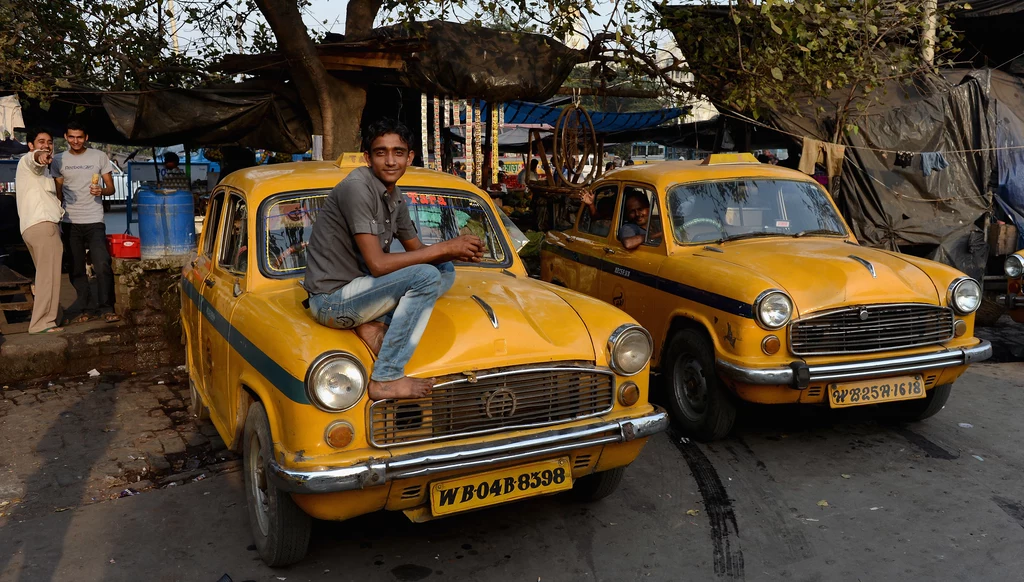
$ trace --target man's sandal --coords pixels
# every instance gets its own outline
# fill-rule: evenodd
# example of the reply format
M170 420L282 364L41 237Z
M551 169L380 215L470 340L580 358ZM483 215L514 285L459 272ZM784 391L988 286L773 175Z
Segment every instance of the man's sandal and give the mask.
M37 332L29 332L30 335L38 335L58 333L64 331L64 327L54 326Z

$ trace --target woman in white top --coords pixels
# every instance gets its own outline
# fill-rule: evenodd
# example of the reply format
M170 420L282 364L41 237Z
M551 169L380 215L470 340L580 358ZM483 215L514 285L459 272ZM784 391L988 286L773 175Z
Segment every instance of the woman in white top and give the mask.
M53 142L50 133L39 130L28 130L28 146L31 151L20 159L16 174L16 196L21 232L35 265L36 272L33 310L29 330L29 334L56 333L64 330L56 324L59 308L61 273L62 246L59 227L64 211L56 193L55 183L48 170L52 157Z

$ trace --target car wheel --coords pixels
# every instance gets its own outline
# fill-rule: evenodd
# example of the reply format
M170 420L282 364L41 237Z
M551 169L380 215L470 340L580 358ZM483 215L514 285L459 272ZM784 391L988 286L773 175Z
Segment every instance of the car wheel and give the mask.
M577 479L573 486L572 495L577 499L583 501L596 501L604 498L610 495L617 489L623 478L626 469L625 466L600 472Z
M201 396L196 388L194 380L191 378L189 379L190 397L189 413L197 420L206 420L210 418L210 413L209 409L203 401Z
M736 408L731 396L718 377L714 367L714 351L708 340L698 330L686 329L674 334L668 346L663 373L665 373L669 403L672 414L685 433L699 440L708 441L723 438L730 432L735 420Z
M953 384L949 383L937 386L927 393L926 398L909 400L882 405L889 419L897 421L910 422L922 420L935 415L944 407L950 395Z
M250 406L244 430L243 457L245 486L250 524L259 555L268 566L277 567L292 564L302 559L307 552L311 531L312 519L295 504L289 493L277 489L267 477L267 464L272 459L273 451L269 423L263 403L257 402Z

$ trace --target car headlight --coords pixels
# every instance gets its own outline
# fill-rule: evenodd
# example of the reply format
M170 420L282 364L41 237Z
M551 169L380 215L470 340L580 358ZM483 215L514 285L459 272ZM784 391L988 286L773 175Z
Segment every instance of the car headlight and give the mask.
M653 352L653 342L650 335L644 328L634 324L624 324L616 329L609 338L608 344L611 367L619 374L627 376L632 376L642 371L649 361Z
M793 306L792 301L783 291L772 289L760 294L754 303L755 318L761 327L770 330L776 330L788 324L793 314Z
M1020 255L1014 254L1010 254L1004 262L1004 271L1007 277L1016 279L1024 274L1024 260Z
M980 284L976 281L968 277L960 277L952 282L948 290L947 302L959 315L966 315L974 312L980 307L982 299L982 290Z
M320 409L330 412L340 412L353 407L360 401L367 388L367 378L364 367L353 355L342 352L329 352L318 357L309 368L306 377L306 390L311 402Z

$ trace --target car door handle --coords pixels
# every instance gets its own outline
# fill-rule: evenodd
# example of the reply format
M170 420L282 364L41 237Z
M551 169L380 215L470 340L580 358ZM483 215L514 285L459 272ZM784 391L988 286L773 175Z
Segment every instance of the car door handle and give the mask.
M208 287L213 287L215 283L215 281L211 279L208 278L204 280L204 284Z
M603 249L606 254L615 254L616 251L613 249L609 247L604 247Z

